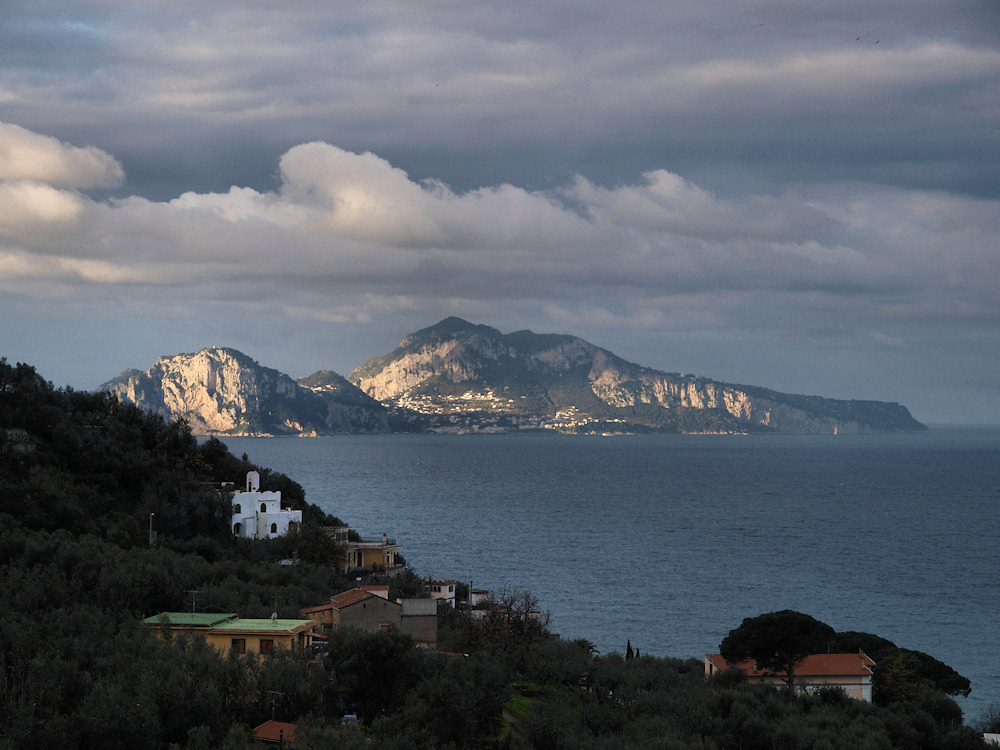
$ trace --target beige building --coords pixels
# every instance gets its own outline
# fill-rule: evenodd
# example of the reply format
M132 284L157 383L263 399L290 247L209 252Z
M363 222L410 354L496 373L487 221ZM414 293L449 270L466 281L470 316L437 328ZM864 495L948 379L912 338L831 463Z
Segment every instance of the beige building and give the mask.
M371 633L392 628L400 629L401 621L401 607L398 603L361 588L356 588L335 595L326 603L300 610L301 615L308 618L317 625L321 633L328 634L343 627L354 627Z
M796 665L794 676L797 690L810 691L825 688L840 688L851 698L872 702L872 672L875 662L864 653L811 654ZM735 663L728 662L719 654L706 654L705 659L705 675L709 676L728 669L737 669L745 673L749 681L767 685L784 686L785 674L757 669L754 660L750 659Z
M327 635L342 627L353 627L368 632L386 631L393 628L412 637L418 646L431 649L436 648L437 632L437 601L433 599L404 599L397 601L388 600L388 588L380 586L367 586L348 590L332 597L328 603L301 609L300 615L311 619L315 624L319 633Z

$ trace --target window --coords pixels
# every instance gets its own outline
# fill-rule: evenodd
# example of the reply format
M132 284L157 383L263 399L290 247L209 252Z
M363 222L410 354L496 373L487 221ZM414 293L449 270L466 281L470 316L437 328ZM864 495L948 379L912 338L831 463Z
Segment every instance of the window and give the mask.
M246 654L246 642L245 638L231 638L231 646L232 650L239 654Z
M238 536L241 534L242 528L242 524L240 523L236 523L233 527L233 534Z
M276 534L278 529L277 530L277 525L276 523L272 523L270 527L270 531L272 534Z
M265 513L267 512L266 507L266 503L261 503L260 510L261 513Z
M259 644L259 650L261 654L265 654L271 651L273 647L274 643L273 639L267 639L261 638Z
M235 514L239 514L242 512L241 509L241 504L237 503L233 506L233 513Z
M391 627L392 626L388 623L380 623L379 626L379 631L389 631Z

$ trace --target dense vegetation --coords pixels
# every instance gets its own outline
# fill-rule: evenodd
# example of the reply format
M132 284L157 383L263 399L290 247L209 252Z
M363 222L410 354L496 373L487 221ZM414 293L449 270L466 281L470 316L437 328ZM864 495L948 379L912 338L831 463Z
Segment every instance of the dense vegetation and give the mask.
M333 571L338 550L318 530L318 525L338 522L307 503L301 488L290 479L231 455L220 441L197 442L183 423L169 423L109 396L54 388L28 366L0 363L0 660L0 748L245 748L248 729L271 717L299 725L299 747L464 748L984 748L979 733L961 725L961 711L946 693L967 690L968 684L937 661L866 634L839 634L846 647L882 648L889 666L879 679L877 706L848 699L834 690L806 696L750 685L731 672L706 681L700 661L598 653L586 642L552 639L532 595L522 591L498 592L495 609L479 621L447 608L440 616L439 652L423 651L401 633L335 632L324 660L313 665L280 650L265 657L220 655L197 638L168 644L140 628L141 618L165 610L227 611L253 618L276 610L286 618L350 585ZM304 510L303 532L274 542L238 542L229 535L227 499L217 491L219 481L239 481L251 467L260 471L263 484ZM420 584L409 575L392 584L398 592L413 592ZM359 724L342 724L344 714L357 714ZM286 557L298 558L294 566L277 564Z

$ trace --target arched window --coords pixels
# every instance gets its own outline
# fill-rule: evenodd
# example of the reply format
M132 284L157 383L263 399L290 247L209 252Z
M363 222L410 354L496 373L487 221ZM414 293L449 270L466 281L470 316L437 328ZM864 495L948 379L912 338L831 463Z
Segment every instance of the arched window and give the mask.
M242 512L241 509L241 504L238 503L233 506L233 513L235 514L239 514Z
M266 507L266 503L261 503L260 510L261 513L265 513L267 512Z
M233 527L233 534L238 536L241 534L242 528L242 524L240 523L236 523Z
M271 526L270 531L273 535L277 533L277 524L272 522Z

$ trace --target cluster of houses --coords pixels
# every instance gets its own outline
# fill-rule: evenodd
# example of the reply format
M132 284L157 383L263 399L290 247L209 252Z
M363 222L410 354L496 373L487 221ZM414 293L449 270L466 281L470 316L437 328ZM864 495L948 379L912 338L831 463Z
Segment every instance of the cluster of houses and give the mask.
M370 632L394 630L410 635L419 647L435 648L437 640L437 607L441 604L456 607L457 580L435 580L428 583L425 598L389 599L389 585L360 586L334 595L325 603L300 609L301 619L282 619L274 615L268 619L241 618L235 613L165 612L146 619L144 624L172 638L179 633L198 634L221 651L233 650L240 654L252 653L265 654L274 648L286 648L303 655L309 655L340 627L351 627ZM302 522L302 511L282 506L281 491L261 491L259 472L249 471L243 489L231 489L231 527L233 536L243 539L273 539L297 530ZM347 527L331 527L323 530L345 548L341 572L375 571L389 575L399 572L405 567L397 553L399 546L384 533L379 541L358 540ZM470 605L482 604L488 597L488 592L476 591L470 599Z
M391 600L388 595L388 586L360 586L337 594L325 603L300 609L301 619L264 618L239 618L236 613L164 612L144 620L145 625L172 639L179 633L198 634L221 652L266 654L276 648L284 648L305 656L313 655L314 646L325 641L337 629L349 627L369 632L393 630L410 635L418 646L434 649L437 641L437 607L442 599L422 598ZM875 662L863 652L809 655L796 666L796 679L800 689L809 691L824 688L841 688L848 697L872 702L872 679ZM735 668L745 673L749 681L776 686L783 685L784 675L758 669L752 660L736 663L727 662L720 654L706 654L704 663L706 677Z
M244 489L233 489L231 499L231 528L233 536L242 539L274 539L296 531L302 523L302 511L282 506L281 491L261 491L260 486L260 474L256 471L249 471L247 475ZM383 572L389 575L400 572L404 567L397 553L400 546L383 534L381 540L367 541L352 539L350 527L330 527L323 530L343 546L345 553L342 562L342 572L362 569Z

